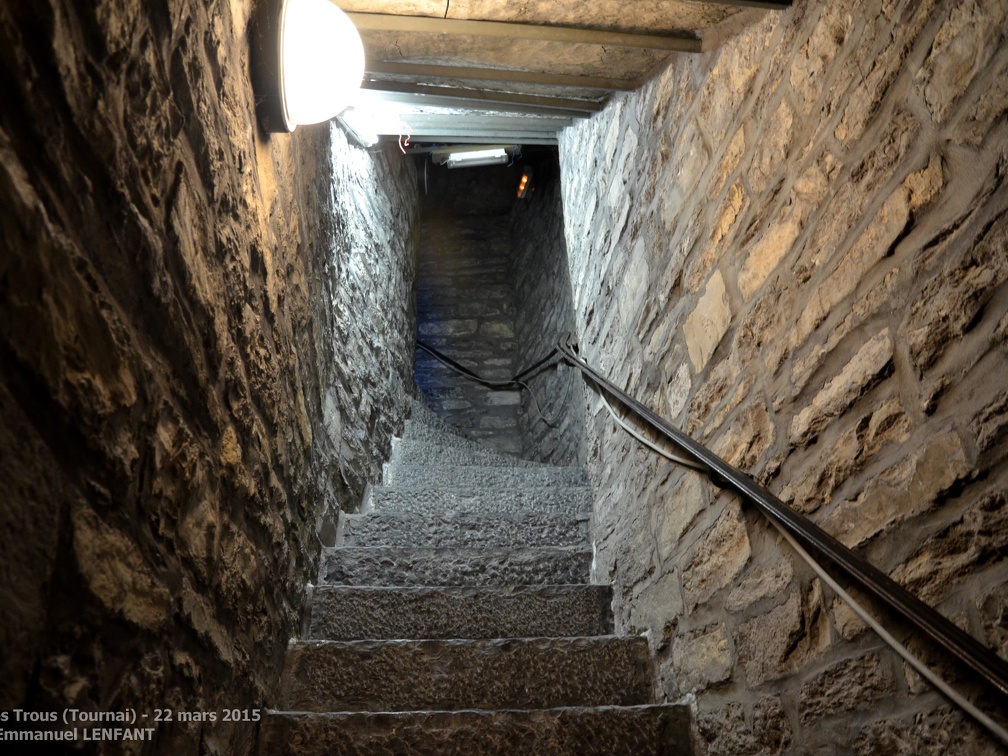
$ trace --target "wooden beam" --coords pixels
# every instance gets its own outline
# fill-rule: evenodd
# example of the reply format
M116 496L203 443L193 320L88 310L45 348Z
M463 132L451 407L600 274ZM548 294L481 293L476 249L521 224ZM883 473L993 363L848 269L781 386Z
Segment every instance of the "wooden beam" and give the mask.
M548 111L569 111L587 114L598 112L604 107L604 101L543 96L521 93L478 89L460 88L378 80L372 80L363 82L362 86L366 91L436 98L468 102L489 103L493 106L521 106Z
M462 124L454 126L445 124L424 126L410 124L411 128L393 131L378 132L382 135L389 135L410 134L414 139L418 137L429 137L433 135L468 136L478 138L486 143L501 142L521 143L523 138L554 138L560 129L528 129L517 127L513 128L471 125Z
M569 109L549 108L534 105L490 102L473 98L468 98L460 94L456 96L433 95L413 93L387 92L363 87L354 99L358 104L377 103L389 103L412 107L429 107L462 109L473 115L482 116L499 114L536 116L558 118L584 118L588 116L587 111Z
M601 77L579 76L515 70L421 64L382 62L367 62L365 75L372 74L399 75L421 77L512 82L549 86L607 90L632 91L637 88L635 82L626 80Z
M572 125L574 120L567 118L542 118L534 116L499 116L476 114L445 114L413 113L400 116L400 120L405 122L415 129L421 127L431 127L493 130L504 129L518 129L528 131L555 131ZM396 128L396 134L402 129Z
M540 135L532 136L526 135L520 138L490 134L477 136L469 135L448 134L414 135L410 137L411 144L472 144L477 145L500 144L506 143L527 146L536 145L555 146L559 143L557 138ZM399 139L397 137L386 136L382 138L390 141Z
M665 35L593 29L565 26L555 26L520 23L450 19L431 17L370 13L352 13L347 14L360 31L391 31L415 33L465 35L535 40L539 41L626 47L685 52L700 52L702 42L696 37L669 34Z
M771 10L785 10L792 5L792 0L700 0L700 2L719 5L723 5L744 8L753 8Z

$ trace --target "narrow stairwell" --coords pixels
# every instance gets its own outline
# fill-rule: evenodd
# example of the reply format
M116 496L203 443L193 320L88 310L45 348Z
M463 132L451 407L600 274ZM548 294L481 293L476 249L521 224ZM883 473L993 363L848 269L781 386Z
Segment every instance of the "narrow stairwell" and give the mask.
M343 517L337 544L323 555L319 584L313 591L306 637L290 645L276 705L262 723L259 754L392 754L415 753L502 754L690 754L688 709L655 703L655 686L646 638L614 636L610 586L591 585L591 494L582 469L541 465L487 450L460 435L423 405L417 404L385 468L383 484L370 490L363 513Z

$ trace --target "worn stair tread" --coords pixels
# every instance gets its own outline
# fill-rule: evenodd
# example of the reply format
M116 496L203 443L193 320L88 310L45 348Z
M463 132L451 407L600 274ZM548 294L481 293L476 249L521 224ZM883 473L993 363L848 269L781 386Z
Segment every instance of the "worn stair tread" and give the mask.
M419 440L407 438L394 438L392 442L392 463L402 465L431 465L521 467L536 467L542 464L512 455L487 449L482 447L465 447L458 445L441 443L435 440Z
M542 638L414 640L297 641L289 647L280 685L278 709L293 711L401 711L431 709L549 708L563 706L637 705L651 702L654 693L647 640L642 637L593 636L570 638Z
M540 466L515 468L487 466L429 465L399 465L390 462L383 467L383 485L402 485L414 487L441 486L494 489L551 486L587 486L588 480L585 471L580 467Z
M689 710L686 706L654 704L622 707L566 707L532 710L527 709L447 711L301 713L268 711L264 719L259 753L263 756L284 752L293 756L321 756L325 754L464 754L468 756L498 756L502 754L549 754L553 756L609 756L617 752L637 756L684 756L691 754Z
M465 434L463 430L438 414L425 403L417 400L411 400L411 411L408 421L419 427L422 426L441 433L467 440L471 440Z
M434 585L575 584L589 582L592 553L590 547L566 547L469 549L447 548L367 548L345 547L324 549L319 583L333 585Z
M312 639L348 640L369 639L449 639L605 635L613 633L612 586L577 584L536 586L456 586L434 587L320 586L313 589L308 637Z
M489 449L478 440L467 435L459 429L455 428L451 429L441 426L434 426L412 418L405 421L401 438L422 442L435 443L444 446L454 446L462 449L481 450Z
M339 522L336 547L411 547L434 548L446 547L471 548L574 546L588 542L591 516L587 513L508 512L502 513L442 512L437 513L372 512L365 514L342 515Z
M474 486L413 486L403 485L391 486L384 485L371 487L366 505L376 512L407 512L422 513L449 512L494 513L532 511L547 513L590 513L592 505L591 489L584 485L549 486L501 487L490 489Z

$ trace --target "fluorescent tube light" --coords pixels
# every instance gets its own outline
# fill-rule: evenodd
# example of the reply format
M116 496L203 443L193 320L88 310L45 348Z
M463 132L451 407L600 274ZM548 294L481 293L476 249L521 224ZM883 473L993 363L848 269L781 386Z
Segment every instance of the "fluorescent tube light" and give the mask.
M508 162L508 152L503 148L454 152L449 154L446 163L448 168L469 167L504 164Z

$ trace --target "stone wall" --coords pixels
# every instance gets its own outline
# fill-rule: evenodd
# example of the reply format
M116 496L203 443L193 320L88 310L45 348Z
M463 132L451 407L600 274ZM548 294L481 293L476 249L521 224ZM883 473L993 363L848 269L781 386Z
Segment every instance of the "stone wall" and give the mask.
M510 245L508 212L513 198L512 170L499 166L451 170L427 164L427 193L423 202L417 297L419 339L488 381L508 381L515 373L515 312L509 269ZM521 453L521 437L518 424L519 392L511 390L492 390L454 372L421 348L416 353L416 382L432 409L471 437L496 450L511 453Z
M548 354L562 337L576 332L567 257L559 168L556 156L547 154L530 163L533 170L532 191L512 208L510 274L514 289L516 345L516 363L520 371L529 367ZM558 465L583 464L584 444L584 411L580 399L583 389L580 373L563 364L531 376L526 382L534 396L522 391L520 418L523 454L527 458Z
M1008 657L1004 607L1008 583L1006 502L1008 438L1008 193L1003 180L1008 140L1008 6L995 0L863 0L839 5L798 1L699 57L681 58L639 92L616 98L600 115L563 133L561 144L567 243L580 342L587 359L657 411L745 470L979 638ZM697 477L642 450L611 422L595 395L588 392L588 455L596 497L597 578L616 582L619 628L650 633L668 698L696 701L698 740L708 753L851 750L858 753L991 752L994 744L920 680L847 610L754 512ZM910 645L933 662L936 650L914 639Z
M289 638L297 632L305 585L316 573L319 545L338 509L356 507L366 480L376 479L392 433L400 427L412 381L415 172L401 156L362 154L326 125L268 138L255 127L247 51L248 2L143 4L130 1L78 5L52 2L4 4L0 9L0 46L6 100L0 119L0 480L0 709L135 711L153 718L155 709L213 712L217 722L158 726L156 743L104 743L101 753L250 753L255 728L222 724L222 710L267 705Z

